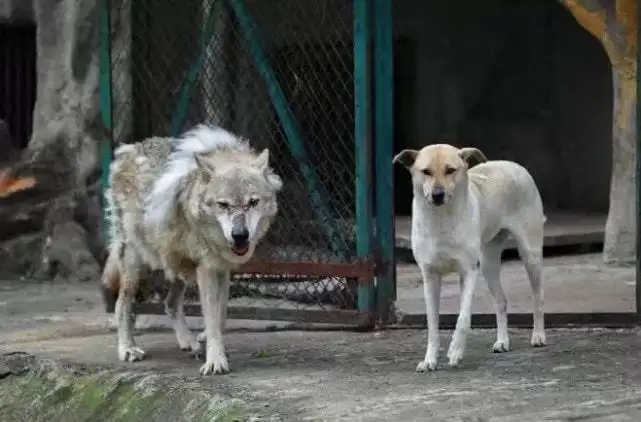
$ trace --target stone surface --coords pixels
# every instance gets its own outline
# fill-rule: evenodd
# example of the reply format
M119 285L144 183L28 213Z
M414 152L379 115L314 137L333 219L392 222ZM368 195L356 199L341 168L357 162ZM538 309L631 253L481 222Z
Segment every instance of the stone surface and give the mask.
M33 283L28 280L7 280L0 284L0 354L22 352L0 359L0 395L21 394L19 410L36 401L43 389L51 387L50 378L32 378L47 361L54 377L61 386L64 400L54 406L74 409L86 405L91 392L106 392L116 403L131 391L127 383L121 392L109 393L112 379L135 379L150 387L172 385L171 399L185 404L185 394L214 399L224 407L232 400L238 400L250 413L256 411L264 420L313 421L515 421L522 422L587 420L604 421L638 421L641 416L641 367L637 364L641 339L639 330L548 330L548 346L537 350L529 347L530 330L511 330L513 351L503 354L491 353L495 330L472 330L462 368L448 369L444 358L440 370L431 374L416 374L413 369L425 353L426 331L414 329L364 333L337 331L314 332L296 331L287 323L229 320L226 336L227 349L233 373L222 377L199 377L199 362L178 349L166 316L138 316L136 341L149 352L149 359L134 365L118 362L112 316L104 313L97 285L81 284ZM565 312L580 311L631 311L634 271L603 266L599 253L581 256L546 259L546 309ZM529 286L518 261L504 264L502 277L512 312L529 312ZM422 310L420 283L415 265L399 266L399 304L403 310L413 312ZM456 280L447 280L443 290L443 311L449 313L457 311L458 288ZM475 311L491 313L491 306L481 286ZM444 330L442 334L442 358L452 334ZM203 328L201 318L188 318L193 329ZM132 412L137 408L140 396L136 393L132 399ZM70 395L64 385L79 383ZM22 371L37 368L26 376ZM108 414L110 404L102 408Z

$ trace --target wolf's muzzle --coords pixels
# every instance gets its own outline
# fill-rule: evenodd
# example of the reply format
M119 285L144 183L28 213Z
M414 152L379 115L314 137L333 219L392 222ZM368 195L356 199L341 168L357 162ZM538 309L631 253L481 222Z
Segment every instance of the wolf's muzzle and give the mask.
M236 254L242 255L246 253L249 247L249 232L246 225L246 219L244 214L236 214L232 219L232 224L231 235L233 242L233 249Z

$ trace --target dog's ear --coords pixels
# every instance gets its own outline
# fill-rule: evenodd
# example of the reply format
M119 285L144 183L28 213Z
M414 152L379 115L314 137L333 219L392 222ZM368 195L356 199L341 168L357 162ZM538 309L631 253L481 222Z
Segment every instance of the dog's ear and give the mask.
M419 151L408 149L402 151L394 157L393 162L394 164L399 163L408 169L412 167L415 161Z
M479 164L487 161L486 157L478 148L466 147L468 148L463 148L459 150L459 155L468 165L468 167L472 167L473 164ZM471 159L475 159L476 163L471 162Z

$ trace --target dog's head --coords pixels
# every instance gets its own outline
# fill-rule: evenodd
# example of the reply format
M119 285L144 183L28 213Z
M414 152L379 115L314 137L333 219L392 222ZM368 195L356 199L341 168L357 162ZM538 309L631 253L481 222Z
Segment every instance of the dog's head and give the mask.
M264 236L277 212L277 193L282 189L282 179L269 167L269 152L266 148L260 155L249 155L216 157L206 154L195 154L198 170L195 175L190 207L203 227L208 227L209 237L220 249L227 261L236 264L246 263L253 254L257 244Z
M415 194L422 194L431 205L438 206L444 204L450 200L455 193L457 186L467 182L467 172L473 159L479 162L487 161L486 156L477 148L465 148L459 149L447 144L435 144L427 146L420 150L404 150L394 157L393 162L401 164L410 171L415 189Z

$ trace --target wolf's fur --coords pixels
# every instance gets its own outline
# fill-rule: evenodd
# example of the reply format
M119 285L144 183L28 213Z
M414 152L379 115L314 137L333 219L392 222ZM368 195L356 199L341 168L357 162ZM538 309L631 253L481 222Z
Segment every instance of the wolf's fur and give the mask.
M276 193L282 188L282 180L269 168L269 150L257 154L247 142L222 129L200 125L179 138L152 137L133 145L124 145L116 149L110 175L110 188L106 193L111 225L111 240L108 257L103 273L103 282L108 290L118 293L116 316L118 324L118 355L122 361L135 361L144 358L144 351L136 346L132 334L133 322L132 303L142 265L162 270L169 281L183 280L183 284L197 282L201 300L205 325L206 349L206 362L201 368L201 374L224 373L229 371L222 338L228 297L230 271L249 260L257 244L266 233L277 211ZM202 347L188 327L183 310L184 287L173 304L167 306L180 347L200 354ZM236 237L237 233L246 233L240 248Z
M531 341L532 346L544 346L545 340L542 282L542 256L544 216L541 197L533 179L525 168L511 161L487 161L482 152L474 148L458 149L445 143L428 146L419 151L403 150L393 160L402 164L411 172L413 183L412 234L411 239L413 254L420 268L423 280L428 326L428 339L425 357L417 366L417 372L436 370L439 347L439 304L442 277L455 271L461 278L461 296L459 316L447 355L450 365L457 366L463 358L467 333L470 328L472 303L479 271L486 280L494 300L497 319L497 340L493 347L494 352L508 351L510 347L507 328L507 301L499 280L501 254L508 239L513 235L528 274L533 294L533 311L534 323ZM468 162L474 157L482 163L469 169Z

